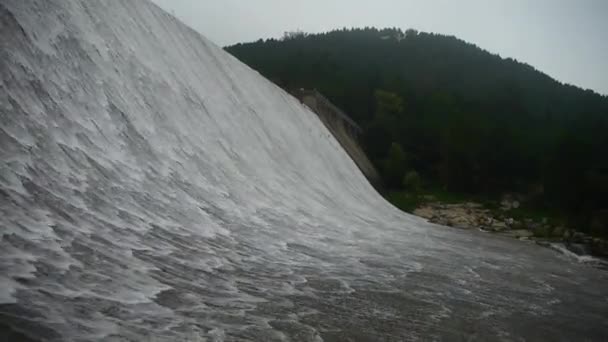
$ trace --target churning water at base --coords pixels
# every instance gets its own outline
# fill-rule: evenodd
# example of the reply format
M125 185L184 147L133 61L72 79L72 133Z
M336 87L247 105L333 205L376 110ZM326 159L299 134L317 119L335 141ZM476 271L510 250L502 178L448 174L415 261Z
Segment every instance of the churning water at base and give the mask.
M263 341L548 340L608 339L608 277L604 273L542 248L481 233L450 230L399 212L379 197L316 116L284 92L186 26L145 0L88 1L66 0L0 0L0 229L0 321L2 328L47 341L144 341L250 340Z

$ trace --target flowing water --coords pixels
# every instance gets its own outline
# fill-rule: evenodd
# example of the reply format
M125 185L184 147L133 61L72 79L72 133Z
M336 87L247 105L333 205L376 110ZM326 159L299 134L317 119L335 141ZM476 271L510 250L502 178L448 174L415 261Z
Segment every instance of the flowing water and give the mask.
M50 341L291 341L524 340L575 341L608 339L608 278L606 273L546 249L510 239L435 226L395 209L378 195L317 117L299 102L182 23L146 0L0 0L0 325L5 337Z

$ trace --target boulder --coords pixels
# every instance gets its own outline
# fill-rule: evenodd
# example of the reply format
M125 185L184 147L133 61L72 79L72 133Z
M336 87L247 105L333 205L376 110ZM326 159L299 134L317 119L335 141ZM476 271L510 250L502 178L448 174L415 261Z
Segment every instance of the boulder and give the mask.
M585 238L585 234L584 234L581 232L574 231L572 235L571 240L576 243L582 243Z
M543 240L536 240L536 244L544 247L551 247L551 243L549 241Z
M523 222L516 220L514 220L512 225L511 226L512 229L525 229L525 226Z
M567 230L563 227L559 226L555 227L554 227L551 232L551 236L558 238L562 238L564 236L564 232Z
M568 243L570 244L566 244L566 248L572 252L578 255L590 255L591 253L591 249L589 245L580 243Z
M608 241L603 240L598 238L595 238L591 246L591 253L596 256L604 257L608 257Z
M508 227L506 223L502 221L494 221L490 227L489 228L490 230L495 231L503 231L508 229Z
M521 239L523 238L528 239L533 236L533 233L531 231L523 229L517 229L519 230L514 230L508 231L503 233L503 235Z
M420 207L415 209L413 213L415 215L432 221L435 216L435 212L434 211L431 207L425 206L424 207Z
M524 230L523 229L515 231L518 236L520 237L524 237L529 238L533 236L533 233L531 231L527 230Z
M533 229L532 230L535 236L539 237L546 238L550 236L550 227L549 226L535 225Z

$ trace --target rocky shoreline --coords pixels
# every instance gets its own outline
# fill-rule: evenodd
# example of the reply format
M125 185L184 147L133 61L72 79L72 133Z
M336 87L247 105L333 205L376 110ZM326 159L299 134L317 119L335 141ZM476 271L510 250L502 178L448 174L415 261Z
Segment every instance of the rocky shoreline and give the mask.
M604 268L608 268L608 241L559 225L555 226L551 225L546 218L539 220L528 218L517 220L509 215L510 209L516 209L520 204L516 202L503 203L498 211L489 210L479 203L470 202L455 204L446 204L438 202L428 202L415 209L413 214L424 218L432 223L462 229L477 229L525 241L534 242L540 246L550 248L578 259L580 261L587 261L599 264Z

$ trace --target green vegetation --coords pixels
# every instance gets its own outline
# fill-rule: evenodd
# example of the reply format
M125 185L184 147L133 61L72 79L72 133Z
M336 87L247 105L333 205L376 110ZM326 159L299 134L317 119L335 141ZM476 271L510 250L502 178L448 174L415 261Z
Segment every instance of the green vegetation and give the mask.
M413 193L418 193L421 191L422 187L422 181L418 173L419 172L413 171L415 170L410 170L404 175L403 180L403 186L406 191Z
M423 203L423 197L408 192L402 191L390 191L386 196L388 201L398 208L406 212L412 213L419 205Z
M525 194L527 210L538 212L558 212L579 229L601 235L608 235L608 107L608 98L587 90L559 83L530 66L511 59L504 59L454 37L407 30L365 28L311 35L299 32L289 34L279 41L273 39L228 47L228 51L286 89L315 88L348 113L363 129L362 144L390 190L387 198L402 208L410 208L419 196L412 193L424 183L426 188L494 200L506 192Z
M497 201L490 200L480 195L475 195L460 193L450 192L437 188L421 187L416 190L407 187L402 190L395 190L389 191L386 197L392 204L404 211L411 213L417 208L427 203L457 204L461 204L469 202L473 202L483 204L484 208L489 209L496 213L496 217L500 213L499 206ZM534 217L539 216L536 212Z

